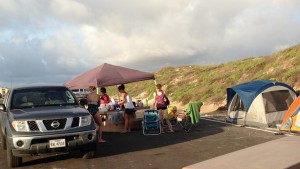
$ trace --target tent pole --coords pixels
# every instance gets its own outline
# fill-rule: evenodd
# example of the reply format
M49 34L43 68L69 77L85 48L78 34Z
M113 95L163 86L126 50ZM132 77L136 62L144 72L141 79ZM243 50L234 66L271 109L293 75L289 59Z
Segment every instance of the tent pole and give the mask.
M246 111L244 119L244 125L242 126L246 126L246 120L248 111Z
M117 91L118 95L118 103L120 100L120 92L118 90L118 85L116 85L117 89L118 93Z

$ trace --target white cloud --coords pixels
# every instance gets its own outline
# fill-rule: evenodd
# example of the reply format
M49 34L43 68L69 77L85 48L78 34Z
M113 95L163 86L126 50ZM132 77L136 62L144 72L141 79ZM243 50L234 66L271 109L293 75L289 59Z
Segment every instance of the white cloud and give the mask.
M62 0L64 1L58 0L54 0L52 1L51 2L51 9L55 17L59 19L60 20L67 22L74 22L80 24L86 20L89 14L89 12L88 11L84 4L81 3L73 0Z
M155 71L164 66L173 66L193 64L215 64L243 58L270 54L289 46L299 44L300 38L299 28L300 24L300 13L298 9L300 2L296 0L285 1L279 0L245 0L241 1L235 0L227 0L223 1L215 0L208 1L204 0L145 1L131 0L116 1L102 0L87 0L83 1L75 0L51 0L47 1L29 0L5 0L0 5L0 57L0 65L3 70L0 86L10 84L11 78L15 84L38 83L51 83L60 84L85 71L106 62L113 64L139 69L145 71Z

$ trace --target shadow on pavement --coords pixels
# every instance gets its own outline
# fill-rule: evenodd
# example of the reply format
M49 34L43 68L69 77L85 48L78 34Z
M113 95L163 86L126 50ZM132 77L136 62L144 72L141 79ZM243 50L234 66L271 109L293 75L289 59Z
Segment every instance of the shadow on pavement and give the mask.
M28 166L31 166L32 169L33 165L40 164L50 163L55 162L61 161L76 157L79 155L79 152L73 152L71 153L64 154L50 155L44 155L40 156L30 157L30 159L25 161L23 159L23 162L20 168ZM37 168L39 168L38 166Z
M149 149L162 147L185 142L215 134L219 133L223 131L222 127L226 127L226 124L213 123L213 126L210 121L200 120L200 124L196 127L192 127L191 131L187 133L181 127L177 126L174 128L176 132L174 133L170 133L166 132L165 134L157 135L150 135L144 136L142 130L135 130L130 133L123 134L116 132L103 132L104 138L108 141L105 143L98 143L96 157L103 157L120 154L137 151L140 151ZM46 155L41 156L37 156L23 162L21 167L32 166L36 164L49 163L61 161L74 158L80 158L80 152L73 152L68 154L61 154L48 156Z
M219 133L223 131L222 128L226 126L226 124L216 123L212 123L208 121L204 120L200 120L200 124L196 127L193 127L190 132L186 132L178 126L175 127L175 133L169 133L167 132L163 134L157 135L143 135L142 130L136 130L129 133L124 134L120 133L112 133L106 132L102 135L108 142L99 144L97 152L97 157L102 157L131 152L144 150L162 147L185 142L205 137L210 135L214 135Z
M300 163L299 163L297 164L296 164L286 169L299 169L300 167Z
M198 127L193 129L188 133L178 127L176 133L169 133L153 136L144 136L142 130L136 130L126 134L103 132L104 139L108 142L98 144L96 158L89 160L80 159L79 153L74 153L55 156L30 157L25 160L21 168L66 168L70 169L77 168L95 168L100 164L103 169L110 169L114 168L123 169L135 168L152 169L156 168L175 169L179 168L203 161L222 155L229 153L282 137L269 132L242 127L238 127L227 124L209 121L201 119ZM0 165L7 165L5 161L0 160ZM290 169L298 168L299 164L290 167ZM0 158L6 158L2 152Z

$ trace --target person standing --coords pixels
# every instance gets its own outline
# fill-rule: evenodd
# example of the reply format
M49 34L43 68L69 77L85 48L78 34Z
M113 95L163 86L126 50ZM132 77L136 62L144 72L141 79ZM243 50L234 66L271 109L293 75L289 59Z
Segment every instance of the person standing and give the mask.
M110 99L106 92L106 88L103 87L99 90L101 91L100 100L100 104L108 104L110 101Z
M110 103L110 99L106 92L106 88L102 87L101 86L100 93L101 91L100 100L100 112L103 111L105 112L106 111L110 110L110 108L108 104Z
M125 87L123 84L119 86L118 89L121 95L120 99L120 103L119 101L118 104L121 108L123 105L125 109L124 112L124 122L125 120L124 130L120 133L126 133L131 132L131 125L132 119L134 116L135 112L135 108L133 104L131 96L125 91Z
M161 84L157 84L156 87L156 91L154 93L154 100L153 107L157 109L159 114L160 122L162 128L163 119L164 117L168 125L169 129L170 132L174 132L174 129L173 131L172 126L169 119L167 109L167 105L165 103L166 96L164 92L161 88ZM161 131L164 133L164 130Z
M98 129L98 141L99 143L106 142L102 137L102 127L101 129L102 122L102 118L100 114L98 113L99 111L98 105L100 100L100 98L98 94L96 92L96 87L94 86L89 86L90 93L88 94L87 95L87 101L88 105L87 109L93 117L98 126L97 131Z

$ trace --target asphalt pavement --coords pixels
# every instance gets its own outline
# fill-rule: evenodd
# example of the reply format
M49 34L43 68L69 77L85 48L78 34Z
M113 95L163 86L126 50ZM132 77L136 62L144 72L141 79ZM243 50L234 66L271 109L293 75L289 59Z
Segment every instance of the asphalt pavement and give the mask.
M191 132L187 133L178 126L175 133L167 133L155 136L147 136L143 135L142 130L135 130L130 133L123 134L119 133L112 133L104 132L104 138L108 143L98 144L96 158L87 160L81 159L77 153L52 156L46 156L28 157L24 158L23 163L20 169L37 169L41 168L46 169L100 169L179 169L223 155L274 140L286 137L285 135L275 135L274 133L242 127L233 126L228 124L220 123L201 119L198 127L192 128ZM7 166L6 159L6 155L5 151L0 151L0 166L5 168Z
M260 144L240 150L220 156L201 162L188 166L184 167L184 169L207 169L205 168L214 169L221 169L225 168L236 169L293 169L299 169L300 167L299 149L300 145L300 136L291 136L289 137L285 137Z

